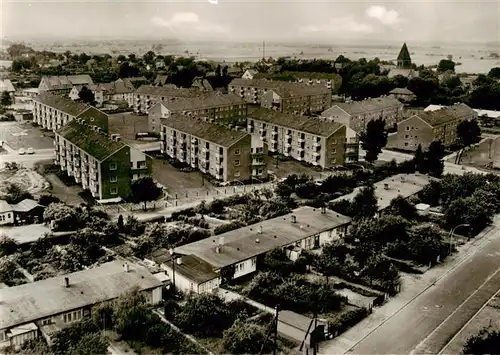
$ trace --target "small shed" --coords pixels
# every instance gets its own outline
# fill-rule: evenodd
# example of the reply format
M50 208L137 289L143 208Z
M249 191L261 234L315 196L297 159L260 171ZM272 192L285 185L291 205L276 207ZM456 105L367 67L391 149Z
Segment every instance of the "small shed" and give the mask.
M422 203L420 203L415 206L418 214L422 216L425 216L429 214L430 206L430 205Z
M315 321L311 318L305 316L288 310L283 310L278 313L278 332L285 337L295 341L301 344L305 339L304 345L307 347L311 347L311 335L314 331L318 333L325 334L325 330L326 324L319 320ZM314 327L316 322L316 328Z

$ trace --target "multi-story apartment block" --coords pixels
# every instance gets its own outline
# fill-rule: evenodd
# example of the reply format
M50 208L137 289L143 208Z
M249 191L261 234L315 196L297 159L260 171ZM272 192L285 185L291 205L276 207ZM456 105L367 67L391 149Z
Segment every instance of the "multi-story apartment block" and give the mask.
M331 90L333 90L340 87L342 80L341 76L333 73L311 72L307 72L285 71L286 72L274 73L258 73L252 78L256 79L261 78L271 80L280 80L280 78L286 78L288 79L293 78L296 82L303 83L310 85L322 85L326 87Z
M457 143L457 127L461 120L450 115L442 109L435 111L421 112L402 121L398 125L398 130L395 139L391 139L388 145L394 148L410 151L415 151L420 144L423 150L427 148L434 141L441 141L445 147L449 147Z
M134 91L131 87L127 86L123 80L120 79L115 82L89 85L87 87L91 90L94 95L97 107L102 106L104 102L126 102L129 106L129 107L133 106L133 97ZM74 86L70 92L69 97L74 100L79 100L79 94L83 86Z
M92 85L93 81L89 75L85 74L85 75L58 76L43 76L40 83L38 88L40 92L46 92L48 91L59 94L68 94L75 85L77 86Z
M196 89L177 88L174 84L167 84L163 86L142 85L135 91L134 95L135 97L134 108L137 113L148 113L151 108L158 102L169 101L181 98L194 97L205 94Z
M119 137L108 135L105 130L90 120L81 118L77 118L65 125L56 132L54 144L56 153L55 163L84 188L90 190L93 197L102 202L118 201L130 194L132 180L150 175L152 166L151 158L119 141Z
M59 129L64 125L78 117L86 119L94 125L100 126L103 130L107 131L108 116L100 110L82 103L74 102L71 99L49 93L42 93L33 99L33 121L44 128L55 130Z
M167 118L173 115L181 115L194 118L198 117L224 121L233 120L239 121L245 119L247 114L247 104L239 97L233 94L223 94L219 92L211 92L200 96L185 98L172 99L159 102L149 110L149 127L150 131L159 131L161 118Z
M435 111L440 110L445 113L460 120L460 121L477 119L478 115L477 111L471 108L467 105L463 103L455 103L453 106L430 105L423 110L427 112L430 111Z
M330 168L336 166L344 165L346 158L346 146L347 130L346 126L336 122L303 116L282 113L272 110L261 108L250 113L247 120L249 133L260 138L267 143L269 151L277 153L324 168ZM349 147L351 151L349 151L350 160L354 160L352 147Z
M262 180L267 178L267 151L264 143L251 137L248 133L234 130L201 119L195 120L176 115L162 120L161 139L161 151L165 154L198 169L202 172L210 175L221 181L246 181L254 179Z
M404 105L398 100L392 97L382 97L360 101L354 101L342 103L338 103L322 113L321 116L343 124L349 127L358 133L364 132L369 121L381 118L386 122L386 128L395 127L403 118Z
M302 83L297 83L281 81L273 81L262 79L234 79L229 85L229 92L238 95L248 103L255 104L261 104L263 107L276 109L282 112L308 113L320 112L331 106L331 90L321 85L310 85Z

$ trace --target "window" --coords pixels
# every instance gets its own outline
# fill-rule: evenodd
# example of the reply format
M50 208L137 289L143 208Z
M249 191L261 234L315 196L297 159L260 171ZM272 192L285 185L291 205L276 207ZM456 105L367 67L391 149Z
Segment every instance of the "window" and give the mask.
M240 171L235 171L234 173L234 177L240 177Z
M234 163L235 166L240 166L240 160L235 160Z
M7 216L7 218L11 218L11 213L8 213Z
M409 131L410 129L411 128L407 126L406 129L406 131Z
M110 182L117 182L117 176L110 176Z
M405 135L405 139L408 139L409 137L409 135Z
M116 188L111 188L110 190L110 194L113 195L119 194L118 193L118 189Z
M110 163L109 166L109 170L117 170L117 164L115 163Z
M50 318L42 320L42 326L46 325L50 325L52 323L52 319Z
M234 154L236 155L240 155L240 149L235 149Z
M252 266L256 266L257 262L257 260L255 257L251 259L251 264Z

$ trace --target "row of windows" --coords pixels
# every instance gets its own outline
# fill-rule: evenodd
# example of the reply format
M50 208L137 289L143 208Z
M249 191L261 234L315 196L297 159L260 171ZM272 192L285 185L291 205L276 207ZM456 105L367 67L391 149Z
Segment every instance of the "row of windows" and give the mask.
M77 310L63 315L63 319L64 323L70 323L76 321L78 321L82 319L82 310Z
M10 219L11 217L11 213L7 213L7 215L2 214L1 216L0 214L0 221L5 221L6 219Z

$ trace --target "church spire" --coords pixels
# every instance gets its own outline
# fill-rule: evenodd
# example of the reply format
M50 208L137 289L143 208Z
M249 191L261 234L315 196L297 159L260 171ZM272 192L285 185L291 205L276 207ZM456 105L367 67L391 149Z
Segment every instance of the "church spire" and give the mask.
M407 68L411 67L411 63L412 65L410 54L407 46L405 42L401 49L397 58L397 64L398 68Z

